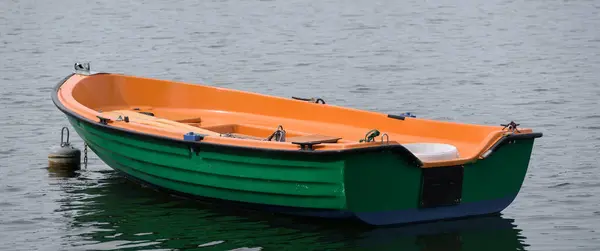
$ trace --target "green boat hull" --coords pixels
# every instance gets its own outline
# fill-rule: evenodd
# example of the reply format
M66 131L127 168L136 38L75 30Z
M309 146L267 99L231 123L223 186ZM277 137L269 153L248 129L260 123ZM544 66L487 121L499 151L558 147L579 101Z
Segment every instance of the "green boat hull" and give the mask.
M88 145L107 165L133 179L170 192L187 196L229 202L270 211L330 218L354 218L373 225L400 224L498 213L508 206L518 194L526 174L534 141L539 135L530 135L509 140L486 158L463 166L436 168L420 168L410 155L390 147L379 147L363 151L343 151L325 154L301 151L278 151L207 144L163 138L126 131L98 123L65 112L72 126Z

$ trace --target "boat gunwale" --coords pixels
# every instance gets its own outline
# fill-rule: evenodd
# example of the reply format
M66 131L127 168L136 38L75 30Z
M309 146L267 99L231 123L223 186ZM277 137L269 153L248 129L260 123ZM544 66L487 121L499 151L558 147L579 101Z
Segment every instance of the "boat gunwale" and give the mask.
M55 85L51 94L52 101L58 109L67 115L84 122L88 123L93 126L103 128L114 131L122 132L126 134L155 139L186 145L192 147L209 146L219 148L254 152L299 155L315 155L319 156L340 155L391 151L395 153L403 154L409 158L409 162L419 167L423 167L424 163L405 147L400 144L384 145L373 146L354 148L330 150L308 151L299 149L297 150L254 147L206 142L201 141L188 141L160 135L146 133L119 127L114 127L97 122L83 116L69 109L59 100L58 96L61 86L77 73L71 73L65 77ZM495 142L499 147L503 146L502 142L520 139L533 139L541 137L543 134L539 132L533 132L531 133L511 134L503 136ZM110 73L100 72L92 75L112 74ZM473 160L462 164L477 161L477 157Z

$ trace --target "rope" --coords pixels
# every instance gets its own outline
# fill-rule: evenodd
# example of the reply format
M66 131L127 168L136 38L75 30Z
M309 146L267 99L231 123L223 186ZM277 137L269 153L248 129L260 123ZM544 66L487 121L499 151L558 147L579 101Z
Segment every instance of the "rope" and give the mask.
M285 142L286 138L286 132L281 125L279 125L276 131L271 134L270 136L265 139L257 138L259 137L249 136L237 135L233 133L225 133L219 135L222 137L236 138L245 139L250 139L266 141L270 141Z
M501 126L503 126L502 130L506 130L504 129L509 128L507 129L514 132L515 131L519 133L520 133L520 132L517 127L521 124L518 124L513 121L509 122L511 123L505 124L501 124Z
M373 142L375 137L379 136L380 134L380 132L376 129L372 129L365 135L364 139L362 139L358 142Z
M272 139L279 142L285 142L286 131L285 131L281 125L279 125L276 131L265 140L270 141L272 141Z
M316 97L309 98L305 98L292 96L293 99L312 102L319 104L317 103L326 104L324 100L321 98L314 98Z

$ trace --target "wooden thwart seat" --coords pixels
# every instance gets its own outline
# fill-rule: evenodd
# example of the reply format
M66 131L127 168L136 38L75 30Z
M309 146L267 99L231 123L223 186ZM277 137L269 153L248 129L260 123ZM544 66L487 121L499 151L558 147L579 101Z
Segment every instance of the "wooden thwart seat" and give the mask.
M157 117L131 110L115 110L102 113L101 119L117 121L122 120L126 123L135 123L153 127L160 129L168 129L184 133L193 132L206 135L244 139L258 140L263 141L267 139L257 136L266 132L263 128L245 125L233 124L217 125L204 127L194 126L195 123L201 123L202 119L198 117L193 118L180 119L176 121ZM294 144L299 145L302 150L313 150L313 146L324 143L336 143L343 138L316 134L288 137L285 141Z
M336 142L342 138L340 137L335 137L323 135L315 134L312 135L308 135L288 138L287 142L288 141L294 144L300 145L301 149L304 150L313 150L313 146L318 144L325 143L338 143Z
M116 110L112 111L103 112L102 115L115 121L120 116L123 120L126 115L131 123L136 123L154 127L162 129L169 129L177 131L184 133L191 132L195 132L195 133L213 136L219 136L220 134L216 132L183 123L177 122L172 120L160 118L146 114L141 113L136 111L126 110Z

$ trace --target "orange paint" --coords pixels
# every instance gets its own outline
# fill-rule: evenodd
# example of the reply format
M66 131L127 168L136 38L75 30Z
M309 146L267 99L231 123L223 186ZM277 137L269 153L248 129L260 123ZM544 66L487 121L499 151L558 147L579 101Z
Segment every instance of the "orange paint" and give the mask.
M178 139L182 139L185 133L192 131L208 135L203 141L219 144L275 149L299 150L299 146L288 142L280 142L224 137L219 135L229 132L261 138L266 138L282 124L289 138L316 134L342 138L336 143L325 143L314 146L316 151L337 150L381 145L381 137L377 137L374 143L358 143L370 129L376 129L389 135L390 144L415 143L419 142L452 144L457 147L461 157L457 160L424 163L424 167L455 165L475 161L507 131L501 131L502 127L456 123L415 118L400 120L389 118L384 114L336 106L328 104L318 104L297 100L208 86L114 74L100 74L90 76L74 75L67 80L58 91L59 101L68 109L93 121L98 121L97 115L114 120L109 126ZM138 113L134 108L144 111L154 113L154 117ZM129 116L130 122L116 121L119 116ZM531 129L520 129L521 133L531 133Z

